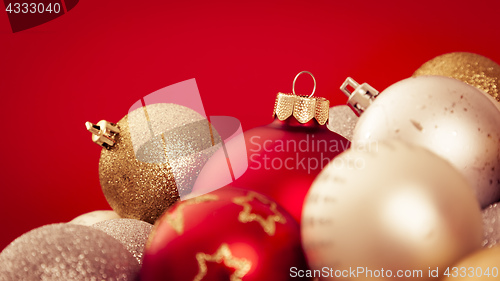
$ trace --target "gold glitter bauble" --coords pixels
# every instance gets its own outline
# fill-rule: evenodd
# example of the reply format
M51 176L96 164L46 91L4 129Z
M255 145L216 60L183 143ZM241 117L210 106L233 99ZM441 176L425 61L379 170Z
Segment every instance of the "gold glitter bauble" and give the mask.
M111 147L102 149L99 165L99 177L103 192L110 205L117 214L124 218L138 219L152 223L170 206L185 195L189 194L201 169L213 152L220 148L220 137L203 116L191 109L180 105L168 103L158 103L138 108L131 112L117 123L120 131L115 138L116 143Z
M487 93L500 102L500 65L485 57L477 54L465 52L455 52L438 56L428 61L415 71L412 77L427 75L434 75L445 76L457 79L480 89Z

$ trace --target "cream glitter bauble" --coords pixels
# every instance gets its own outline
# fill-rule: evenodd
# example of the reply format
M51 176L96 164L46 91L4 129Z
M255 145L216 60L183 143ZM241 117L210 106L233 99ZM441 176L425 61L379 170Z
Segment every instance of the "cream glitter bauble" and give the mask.
M136 280L140 267L136 259L116 239L97 229L86 226L70 224L53 224L41 227L24 234L15 240L0 253L0 280L17 280L30 281L49 280L53 281L82 280Z
M120 218L116 212L108 210L97 210L99 211L94 211L80 215L69 222L68 223L72 224L76 224L89 226L93 224L98 222L107 220Z
M447 267L481 246L482 232L480 209L472 190L463 176L447 162L424 148L400 141L394 140L374 143L364 151L351 148L337 157L322 171L313 184L307 196L302 219L302 232L303 244L309 264L313 270L321 270L325 267L332 268L331 274L336 277L346 270L362 268L365 272L350 280L366 280L370 271L381 280L407 280L407 277L397 278L399 270L422 271L422 276L427 277L428 267ZM321 280L332 280L323 275ZM380 275L383 268L385 275Z
M327 126L329 130L330 130L341 135L350 141L352 138L354 129L357 122L359 118L348 105L339 105L337 106L330 107L329 112L329 118Z
M489 247L500 246L500 203L496 203L489 206L482 211L483 224L484 234L483 247Z
M141 265L142 263L144 249L153 225L140 220L130 219L113 219L99 222L90 226L105 232L106 234L110 235L122 243L126 248L137 260Z
M352 142L354 146L361 145L366 142L395 138L407 141L427 148L452 163L468 180L476 192L477 198L483 208L500 199L500 113L491 101L479 90L455 79L438 76L421 76L416 78L409 78L396 83L384 90L371 105L361 116L356 126Z
M103 192L110 205L121 217L143 220L152 224L170 206L182 197L190 193L198 174L203 166L213 153L221 147L219 135L209 124L206 118L190 108L172 103L157 103L138 108L131 112L116 124L120 131L115 138L115 143L112 147L102 149L99 165L99 178Z

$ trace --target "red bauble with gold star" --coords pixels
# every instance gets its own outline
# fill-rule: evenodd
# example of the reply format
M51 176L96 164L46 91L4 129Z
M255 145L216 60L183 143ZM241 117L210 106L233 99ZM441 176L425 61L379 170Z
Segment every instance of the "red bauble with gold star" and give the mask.
M269 280L278 281L307 279L293 276L298 274L299 270L306 270L307 266L301 245L299 225L286 211L268 197L253 191L231 188L225 188L214 192L176 203L157 221L146 247L140 281L158 281L162 280L189 281L256 281Z
M311 120L304 123L299 122L293 116L285 120L275 119L270 125L255 128L245 132L245 139L247 147L248 163L248 169L242 176L228 186L253 190L269 196L289 212L296 221L300 222L305 197L313 181L325 166L339 154L350 146L350 142L342 136L328 130L326 125L321 125L315 120Z

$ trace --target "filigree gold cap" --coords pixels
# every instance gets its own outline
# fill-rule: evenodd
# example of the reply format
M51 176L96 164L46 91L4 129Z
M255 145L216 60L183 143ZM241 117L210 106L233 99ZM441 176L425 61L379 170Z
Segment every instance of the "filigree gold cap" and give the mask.
M316 82L313 75L307 71L302 71L297 74L293 82L292 94L278 92L274 106L273 117L275 116L282 121L287 119L293 115L299 123L306 123L315 118L319 124L323 125L327 122L329 115L329 101L324 98L320 98L312 97L316 88ZM307 96L295 95L295 83L298 77L304 73L310 74L314 81L314 87L311 95Z
M292 115L301 123L306 123L313 118L315 118L319 124L323 125L327 122L329 115L329 101L324 98L312 98L305 96L299 96L292 94L278 93L275 103L273 117L276 116L280 120L286 120Z

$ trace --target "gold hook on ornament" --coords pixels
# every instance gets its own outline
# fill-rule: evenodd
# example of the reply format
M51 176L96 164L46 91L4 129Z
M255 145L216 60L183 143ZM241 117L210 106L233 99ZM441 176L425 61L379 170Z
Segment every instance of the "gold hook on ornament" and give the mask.
M101 120L96 125L90 122L86 122L85 125L88 131L92 133L92 141L103 147L108 149L114 145L116 141L115 140L115 136L120 133L120 130L116 124L109 122L105 120Z
M292 89L292 93L295 95L296 95L295 90L295 84L297 79L301 74L305 73L309 74L312 78L314 83L313 91L312 92L309 96L310 99L314 94L316 89L316 82L315 78L311 72L307 71L300 71L295 77L293 81Z

